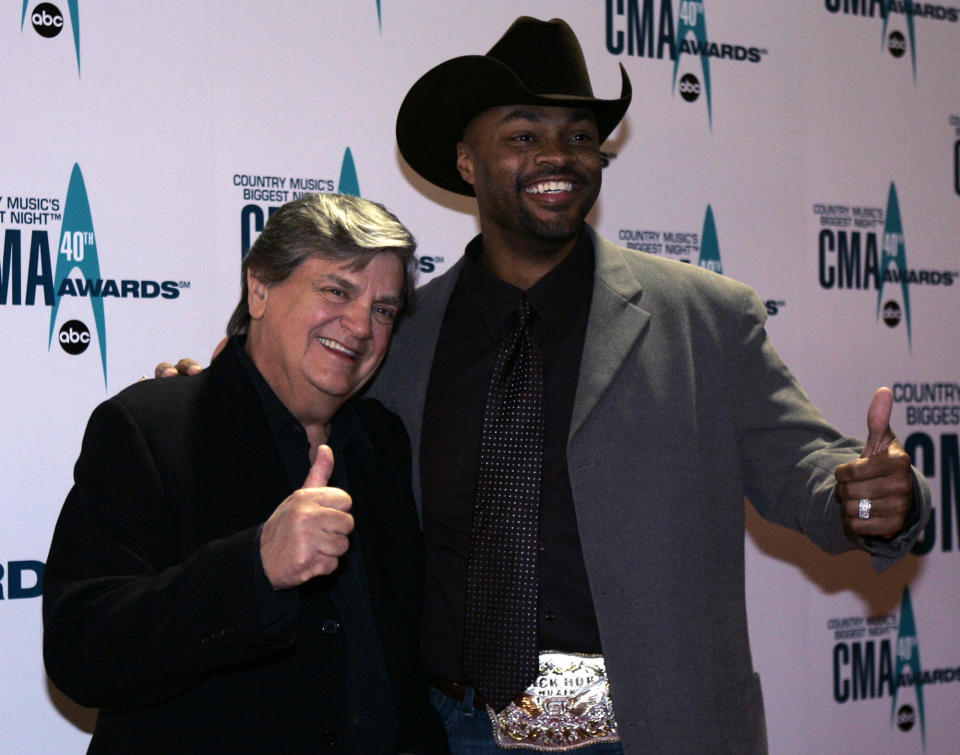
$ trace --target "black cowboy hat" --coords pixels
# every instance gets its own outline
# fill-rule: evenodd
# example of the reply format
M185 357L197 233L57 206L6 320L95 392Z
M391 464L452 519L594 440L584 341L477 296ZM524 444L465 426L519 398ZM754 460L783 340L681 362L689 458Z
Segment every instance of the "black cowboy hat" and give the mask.
M622 82L620 98L605 101L594 97L583 53L576 37L568 24L560 18L545 22L525 16L517 19L486 55L468 55L449 60L428 71L410 89L399 110L396 127L397 142L401 153L410 166L425 179L440 187L462 195L474 196L473 188L462 179L456 167L456 146L470 120L488 108L506 105L533 105L589 108L594 112L601 144L622 119L630 103L632 89L624 67L620 65Z

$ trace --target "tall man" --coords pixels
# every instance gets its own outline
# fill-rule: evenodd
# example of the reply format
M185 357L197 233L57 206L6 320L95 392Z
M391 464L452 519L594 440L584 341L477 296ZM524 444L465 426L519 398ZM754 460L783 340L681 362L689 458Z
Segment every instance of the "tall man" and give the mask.
M929 511L929 492L889 427L890 392L879 391L869 411L867 448L828 425L801 390L765 335L763 305L748 287L705 270L616 247L584 223L602 184L600 146L627 110L632 90L623 68L621 96L607 101L594 97L579 43L565 22L519 18L486 55L467 55L441 63L413 84L398 113L397 138L401 154L420 175L441 188L477 198L481 232L454 267L419 291L417 313L400 332L372 392L401 415L411 437L427 554L423 652L454 752L475 752L467 742L492 740L477 697L501 696L500 683L529 653L528 643L502 636L500 660L483 643L503 625L512 628L533 611L537 650L603 655L621 744L627 753L764 751L763 701L748 646L744 592L744 495L770 520L801 531L830 553L865 547L880 570L908 552ZM487 500L499 460L488 463L488 417L504 357L504 344L527 319L542 370L542 473L536 517L534 599L510 594L511 608L484 594L483 582L507 590L483 552L492 540L507 560L523 526L499 534L489 520L513 519L513 503ZM609 728L585 720L606 710L591 684L572 700L535 694L494 717L494 736L502 742L559 748L611 738ZM544 655L535 690L559 680L556 660ZM503 454L527 458L527 445ZM523 582L523 567L505 581ZM591 673L601 666L582 660ZM525 692L514 683L510 697Z
M624 70L619 98L595 98L578 41L564 21L517 20L486 55L467 55L441 63L413 85L399 111L396 136L402 155L419 174L440 188L477 198L481 234L467 245L463 260L419 291L417 311L401 328L371 392L401 416L410 436L427 557L422 653L454 753L495 753L499 744L542 750L644 753L763 752L766 748L762 695L749 652L744 591L744 496L768 519L801 531L829 553L864 547L879 571L907 553L929 514L929 490L889 428L890 393L881 389L869 409L867 445L841 435L813 407L766 338L764 306L749 288L720 275L614 246L583 222L601 190L601 144L625 114L632 92Z
M410 487L410 454L400 421L373 400L353 398L382 363L396 320L411 294L416 266L414 240L396 218L379 205L353 197L309 194L274 213L244 263L243 291L228 328L232 340L200 377L138 383L100 405L90 419L71 489L57 526L47 563L44 597L44 657L50 678L78 703L101 708L90 753L349 753L446 752L445 738L417 664L423 549Z

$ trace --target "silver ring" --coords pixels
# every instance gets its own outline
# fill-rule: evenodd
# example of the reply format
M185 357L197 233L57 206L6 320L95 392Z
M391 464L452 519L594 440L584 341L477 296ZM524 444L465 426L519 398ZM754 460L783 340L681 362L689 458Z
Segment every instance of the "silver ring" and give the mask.
M858 506L858 517L861 519L866 520L870 518L872 505L872 499L868 498L860 498Z

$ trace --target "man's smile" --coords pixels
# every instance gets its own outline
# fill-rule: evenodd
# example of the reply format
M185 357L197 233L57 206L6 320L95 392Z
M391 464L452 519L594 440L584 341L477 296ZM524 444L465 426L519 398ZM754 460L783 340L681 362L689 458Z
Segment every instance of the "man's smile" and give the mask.
M549 180L539 182L529 185L524 188L524 192L534 194L553 194L573 191L575 185L572 181L566 180Z
M337 341L323 336L317 336L316 339L320 344L331 350L344 354L352 359L357 359L361 356L360 352L350 349Z

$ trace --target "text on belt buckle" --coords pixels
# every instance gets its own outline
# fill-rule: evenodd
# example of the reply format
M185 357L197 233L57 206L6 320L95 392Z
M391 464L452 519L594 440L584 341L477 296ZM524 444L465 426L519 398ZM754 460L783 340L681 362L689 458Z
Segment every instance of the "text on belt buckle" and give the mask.
M498 747L506 749L524 748L550 752L567 751L602 742L618 742L619 738L606 675L604 659L599 655L544 651L539 654L539 675L523 694L498 713L488 706L487 711L492 721L494 739Z

